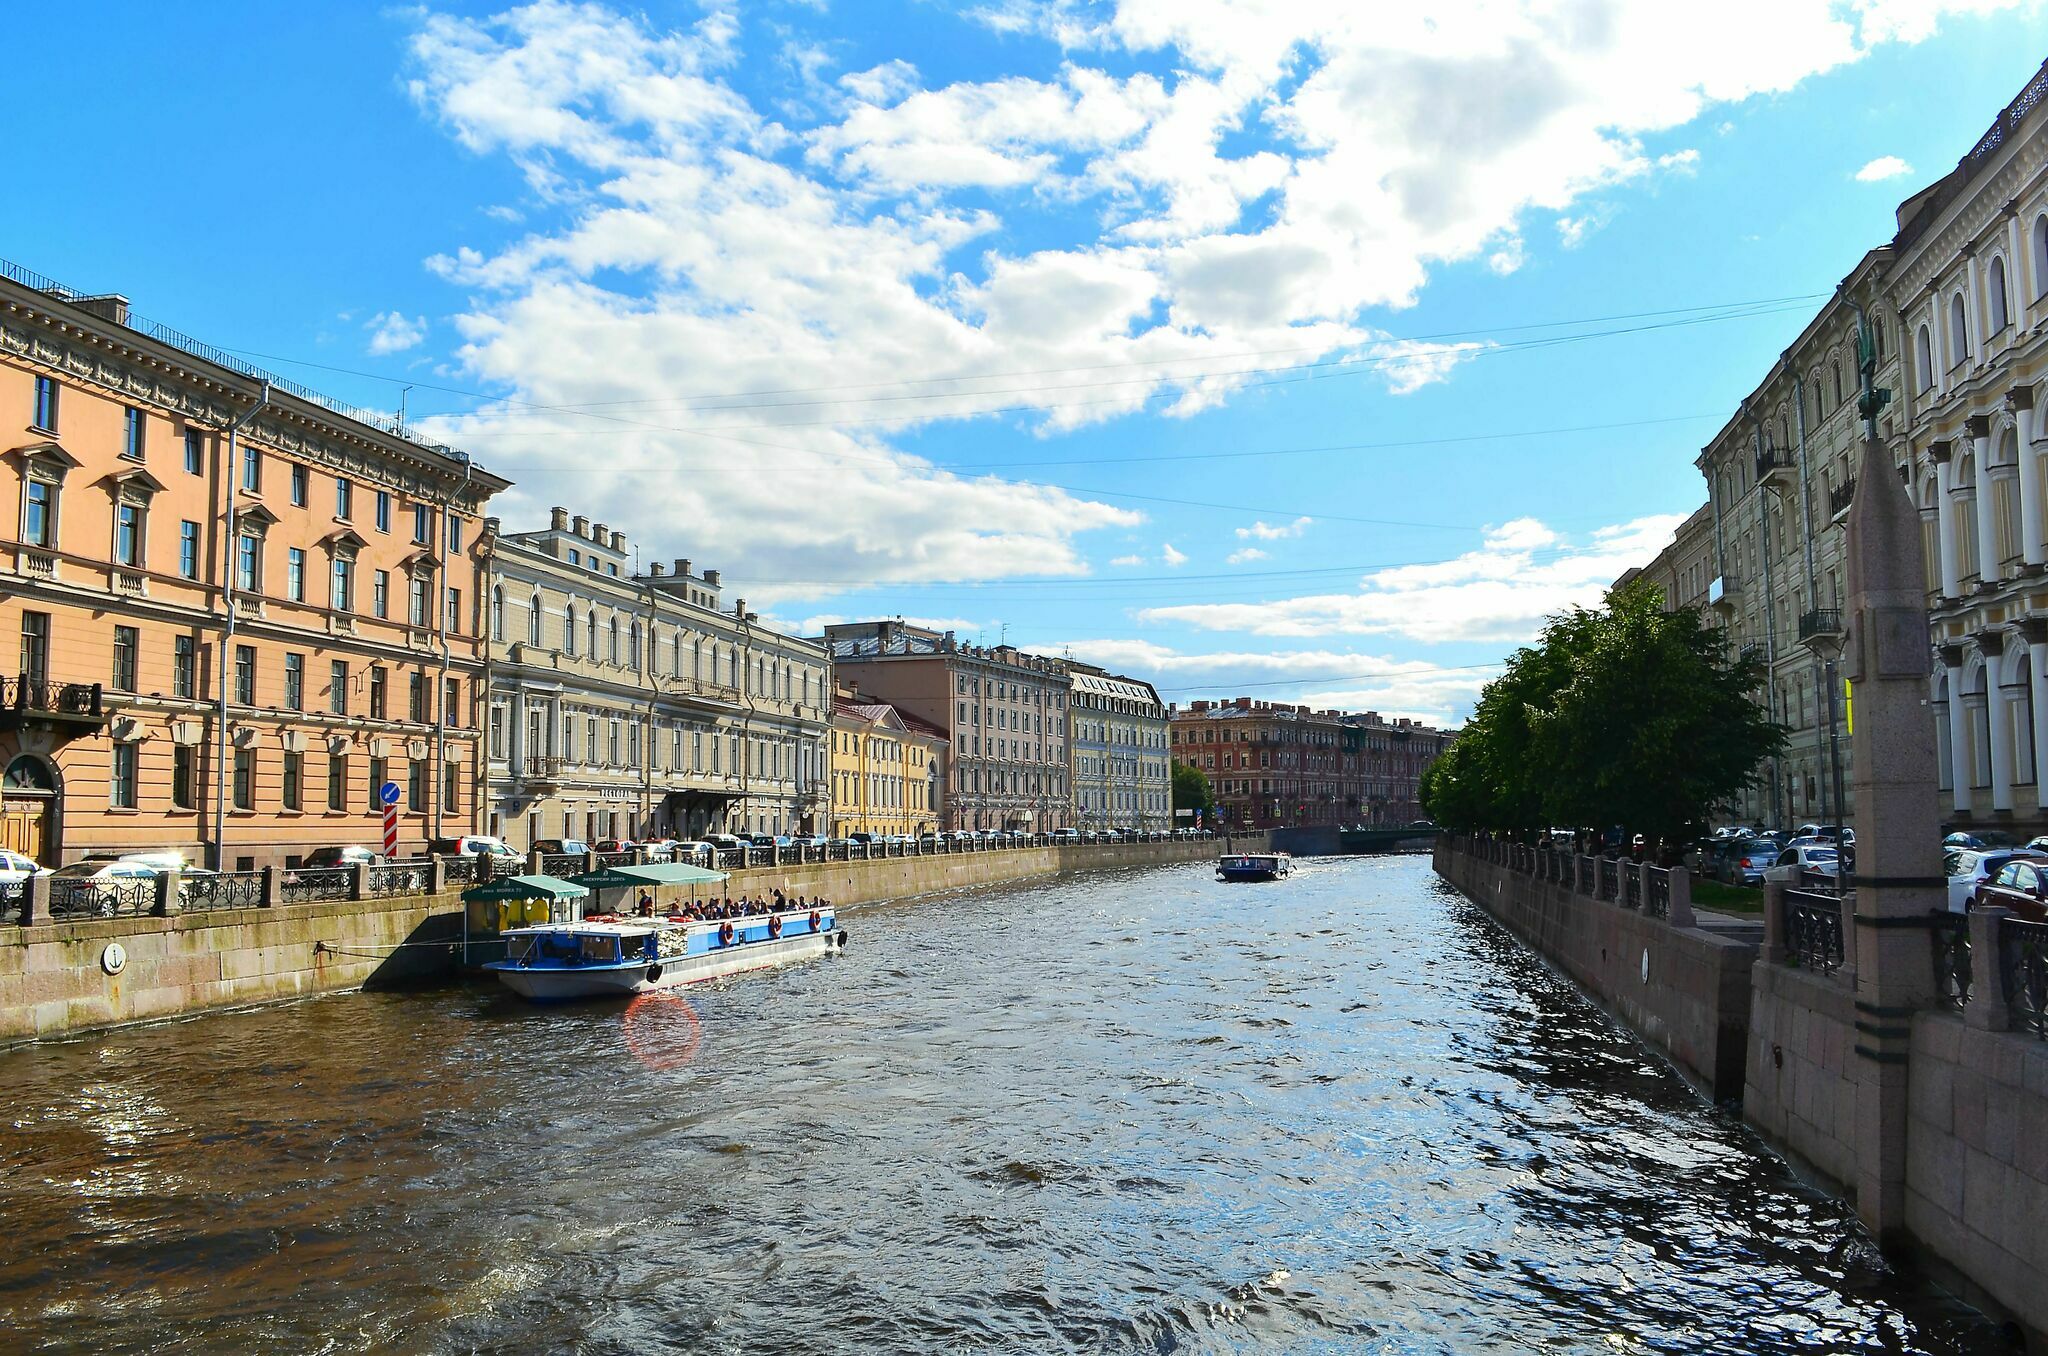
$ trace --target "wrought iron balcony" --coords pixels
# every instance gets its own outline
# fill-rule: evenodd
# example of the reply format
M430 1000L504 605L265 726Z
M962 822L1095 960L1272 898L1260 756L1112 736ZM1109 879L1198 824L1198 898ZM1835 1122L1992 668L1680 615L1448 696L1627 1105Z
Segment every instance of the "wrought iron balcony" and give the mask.
M1818 638L1839 638L1843 632L1843 620L1840 608L1810 610L1799 617L1798 634L1802 643Z
M1856 477L1849 477L1840 485L1830 489L1828 495L1830 521L1838 520L1846 515L1852 504L1857 485Z
M1768 487L1790 486L1795 476L1796 468L1790 453L1783 449L1767 447L1757 454L1755 460L1756 478L1759 484Z
M558 755L528 755L523 761L517 775L521 781L531 784L554 784L560 781L565 759Z
M1725 616L1732 616L1741 593L1741 585L1734 576L1723 574L1709 582L1707 604L1718 610Z
M98 731L106 721L102 684L60 683L26 674L10 679L0 679L0 730L18 730L31 727L55 730L68 736Z

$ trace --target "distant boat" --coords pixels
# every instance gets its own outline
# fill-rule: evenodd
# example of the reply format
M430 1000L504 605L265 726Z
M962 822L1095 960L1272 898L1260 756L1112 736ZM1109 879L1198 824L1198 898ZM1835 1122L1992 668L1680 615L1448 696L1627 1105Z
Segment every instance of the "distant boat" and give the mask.
M544 1002L608 996L627 996L699 982L821 955L846 944L845 932L834 934L835 914L830 904L815 908L721 920L597 918L512 928L506 931L507 958L484 965L511 989L531 1001Z
M1287 877L1293 870L1291 855L1286 853L1225 853L1219 859L1217 865L1217 878L1226 881L1272 881Z

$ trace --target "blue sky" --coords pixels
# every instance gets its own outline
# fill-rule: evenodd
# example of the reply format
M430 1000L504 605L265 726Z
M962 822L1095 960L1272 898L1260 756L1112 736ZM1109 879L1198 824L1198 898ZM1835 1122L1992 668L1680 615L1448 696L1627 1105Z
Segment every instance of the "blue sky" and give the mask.
M1177 699L1238 693L1457 719L1505 650L1642 557L1704 496L1691 457L1851 264L1890 233L1895 203L1958 159L2048 51L2039 3L1779 0L1774 4L1382 7L1196 0L765 3L742 6L39 6L9 20L19 50L90 55L15 71L0 254L80 288L126 292L138 311L352 402L409 414L519 484L498 506L509 527L537 525L555 502L622 528L655 560L688 555L786 625L895 613L1127 669Z

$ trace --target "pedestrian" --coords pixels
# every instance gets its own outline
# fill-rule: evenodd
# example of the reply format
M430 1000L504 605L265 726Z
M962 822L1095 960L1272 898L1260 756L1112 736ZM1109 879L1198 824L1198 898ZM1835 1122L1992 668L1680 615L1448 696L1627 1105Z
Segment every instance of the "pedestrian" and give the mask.
M644 888L639 894L638 912L641 917L652 917L654 910L654 899L652 893Z

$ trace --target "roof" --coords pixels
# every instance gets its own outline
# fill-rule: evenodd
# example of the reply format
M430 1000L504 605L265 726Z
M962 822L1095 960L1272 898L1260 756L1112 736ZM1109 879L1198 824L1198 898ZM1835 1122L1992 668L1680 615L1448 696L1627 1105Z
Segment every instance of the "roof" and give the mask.
M908 732L939 743L950 744L950 737L945 728L901 708L896 708L897 714Z
M1148 683L1123 677L1078 671L1071 675L1073 689L1080 693L1123 700L1160 705L1159 698Z
M519 875L476 886L462 892L465 900L529 899L573 899L585 897L589 892L585 885L547 875Z
M681 863L649 863L642 865L624 865L608 867L581 874L572 879L579 885L595 889L626 888L638 885L692 885L721 882L729 879L729 874Z

